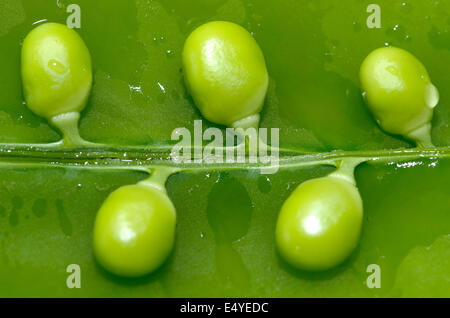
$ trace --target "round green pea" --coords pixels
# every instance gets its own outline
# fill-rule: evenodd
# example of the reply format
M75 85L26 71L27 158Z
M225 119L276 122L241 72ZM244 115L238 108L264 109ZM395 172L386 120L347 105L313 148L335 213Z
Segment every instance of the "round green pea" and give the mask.
M417 58L410 53L402 49L394 47L384 47L375 50L366 57L360 69L360 78L364 97L368 106L382 128L388 132L407 136L431 122L433 110L439 100L439 92L432 83L425 67Z
M64 25L56 23L45 23L32 30L26 37L23 43L21 58L21 68L25 99L28 107L35 113L48 119L61 114L72 112L80 112L86 105L92 84L92 73L90 53L80 36L73 30Z
M362 201L358 190L353 184L339 177L325 177L307 181L298 186L282 206L276 225L276 243L279 253L286 262L299 269L316 271L329 269L338 265L344 261L356 247L358 243L362 225L363 213Z
M233 23L220 21L216 21L202 25L191 33L185 43L182 56L185 81L188 89L203 116L210 121L219 124L230 126L239 121L259 114L263 106L268 86L269 78L263 54L257 43L250 33L242 27Z
M176 210L165 192L155 187L140 185L131 185L122 187L112 193L103 204L97 214L94 227L93 241L94 253L99 263L110 272L117 275L127 277L138 277L151 273L161 266L170 254L174 244L176 221Z

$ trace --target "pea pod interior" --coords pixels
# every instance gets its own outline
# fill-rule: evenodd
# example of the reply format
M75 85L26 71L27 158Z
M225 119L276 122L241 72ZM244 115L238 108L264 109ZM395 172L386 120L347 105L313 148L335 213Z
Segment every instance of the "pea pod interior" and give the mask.
M166 188L177 210L178 223L175 247L167 263L152 275L138 279L123 279L108 274L94 262L91 245L93 220L104 199L117 188L143 180L148 174L123 168L126 162L120 164L90 161L58 159L52 166L51 152L45 161L38 152L14 149L16 143L45 143L58 141L60 136L46 121L30 112L23 103L20 75L20 43L37 21L44 20L65 24L67 1L53 2L41 0L0 0L9 11L0 11L0 143L0 296L171 296L175 297L206 296L285 296L289 297L340 296L381 296L448 295L441 277L449 277L447 236L450 232L450 160L446 159L450 142L450 77L450 48L447 33L450 2L425 0L420 2L380 0L383 22L381 29L367 29L366 3L348 0L313 3L309 1L236 0L198 1L174 0L98 1L80 0L82 27L78 31L91 52L94 80L91 97L80 118L80 133L85 140L127 146L170 147L170 135L175 128L184 127L193 130L193 120L202 118L186 90L181 69L181 51L187 35L198 26L211 20L227 20L243 26L252 33L264 53L270 78L268 93L261 117L261 127L280 127L280 146L298 152L328 152L338 149L348 156L369 151L373 159L386 150L415 147L408 140L383 132L368 111L361 96L358 71L364 56L386 43L409 50L423 62L441 95L432 123L432 138L440 153L432 158L404 159L393 156L384 161L361 164L356 171L356 179L364 204L364 219L360 245L347 261L329 272L311 273L293 269L278 256L274 242L276 217L284 201L301 182L326 175L332 171L330 166L312 165L283 168L275 175L263 176L256 170L201 169L176 174L169 178ZM66 267L72 263L80 264L85 288L69 290L65 284L67 276ZM365 283L369 264L379 264L382 269L382 289L368 289ZM430 256L437 260L431 269L428 263ZM418 273L412 269L419 265L425 270ZM215 125L204 121L204 129ZM426 277L428 285L420 284Z

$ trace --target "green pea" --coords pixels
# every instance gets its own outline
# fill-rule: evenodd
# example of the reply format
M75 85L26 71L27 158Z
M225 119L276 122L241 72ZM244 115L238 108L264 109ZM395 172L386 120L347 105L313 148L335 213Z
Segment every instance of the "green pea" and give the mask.
M255 122L259 121L259 114L262 109L268 86L268 75L263 53L255 40L250 33L240 26L229 22L217 21L202 25L191 33L185 43L182 56L185 80L187 87L202 115L210 121L222 125L231 126L250 117L248 121Z
M386 47L377 49L368 55L362 64L360 72L360 78L364 97L368 106L382 128L388 132L405 136L414 139L415 132L429 125L433 114L433 108L438 104L439 98L438 90L432 83L425 67L417 58L410 53L402 49L393 47Z
M140 185L123 186L111 194L103 204L98 213L95 221L93 239L94 253L98 261L105 269L119 276L132 277L142 276L154 271L164 263L173 248L174 243L176 220L176 213L173 204L164 191L156 187Z
M363 210L362 201L356 186L341 177L327 177L310 180L301 184L290 196L285 202L280 212L276 226L276 245L281 256L290 264L298 269L311 270L327 270L341 263L348 257L358 244L362 224Z
M92 85L91 57L85 44L79 35L73 30L64 25L55 23L46 23L35 28L25 38L22 49L21 65L25 99L28 107L35 113L48 119L61 114L72 112L79 112L85 107Z

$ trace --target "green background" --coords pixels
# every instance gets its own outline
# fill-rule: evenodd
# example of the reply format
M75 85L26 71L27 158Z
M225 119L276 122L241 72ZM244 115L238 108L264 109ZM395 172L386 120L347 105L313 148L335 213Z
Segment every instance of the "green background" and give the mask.
M178 221L175 250L165 265L156 273L138 280L123 279L109 275L95 264L91 248L92 227L96 212L107 195L122 185L134 183L146 177L146 173L111 169L89 164L85 167L52 166L49 161L13 158L6 156L8 145L1 144L0 156L0 296L125 297L210 297L215 296L258 297L450 296L450 160L446 159L450 142L450 34L450 1L412 1L380 0L382 29L368 29L366 8L372 1L238 0L91 1L0 0L0 143L42 143L56 141L61 137L47 122L29 111L23 101L20 74L20 44L35 22L42 20L65 23L67 3L78 3L81 7L81 34L92 54L94 71L94 86L88 106L81 115L80 132L86 140L126 146L133 145L152 147L170 145L171 132L178 127L193 128L193 121L201 116L185 89L181 67L181 51L185 38L196 27L210 20L228 20L242 25L252 33L264 52L271 80L260 126L280 128L280 147L309 152L328 152L341 149L350 157L353 151L370 151L375 155L382 150L414 147L404 139L384 133L378 126L364 105L359 88L358 71L363 58L375 48L385 45L399 46L415 54L426 66L442 97L433 117L432 138L442 152L434 157L407 161L390 160L363 164L356 169L356 179L363 198L365 215L362 237L358 248L344 264L328 272L312 273L295 270L283 262L276 253L273 238L276 218L283 202L301 181L327 174L332 168L323 166L282 168L276 175L263 176L256 170L194 169L171 176L167 184L168 192L177 209ZM81 265L82 289L68 289L66 267L73 263ZM377 264L381 266L382 287L370 290L366 285L368 264Z

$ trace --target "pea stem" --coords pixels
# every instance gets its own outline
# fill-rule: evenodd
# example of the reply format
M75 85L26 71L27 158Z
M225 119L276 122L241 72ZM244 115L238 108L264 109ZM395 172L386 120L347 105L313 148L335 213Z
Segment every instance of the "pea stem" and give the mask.
M254 145L250 143L250 139L247 135L248 129L254 129L256 133L256 138L259 142L260 140L258 131L260 119L260 114L256 114L247 117L236 122L230 125L235 129L237 134L239 134L243 139L243 143L233 147L237 149L245 147L245 152L249 154L254 153L258 151L258 145Z
M420 148L430 148L435 147L432 142L431 135L431 124L429 123L425 125L424 125L413 131L406 136L416 142L417 146Z
M237 133L240 133L241 137L244 139L242 143L235 147L238 151L243 148L250 159L250 161L257 161L258 155L260 158L264 157L268 157L269 150L272 157L274 153L279 153L284 150L278 147L273 147L268 145L266 141L261 138L259 129L260 117L259 113L245 118L232 124L232 128L238 128ZM252 143L248 135L252 133L247 130L250 129L254 129L256 134L256 144ZM261 170L263 172L268 167L262 167ZM267 140L267 132L265 136ZM270 165L269 169L273 167Z
M339 168L328 176L332 177L336 177L341 178L353 184L354 185L356 185L356 181L354 175L354 171L357 166L363 162L367 161L367 159L363 158L343 158L345 159L338 160L335 167Z
M91 146L98 146L97 144L89 142L85 140L80 136L79 131L78 124L80 117L80 113L76 112L69 112L71 113L66 113L52 117L50 121L53 125L61 131L63 135L63 139L60 145L65 148L70 147Z
M260 163L242 162L227 163L187 162L176 163L170 155L171 146L130 146L126 147L104 146L61 149L61 142L49 144L10 144L0 143L0 164L16 164L26 166L53 166L73 168L111 169L123 169L145 171L154 167L165 167L178 168L184 171L208 171L212 169L234 170L247 169L259 170L264 166ZM404 148L388 150L354 151L342 151L306 153L294 156L295 152L280 153L279 169L290 169L302 166L325 165L337 167L339 160L355 159L375 163L383 163L413 160L420 158L450 158L450 147L437 147L432 149L412 148Z
M179 169L171 167L156 167L158 168L154 168L151 172L151 176L143 181L139 182L139 184L145 186L155 188L163 192L167 192L166 191L165 185L169 177L173 174L179 171Z
M231 127L236 129L239 128L246 129L251 128L258 129L260 120L260 116L259 114L255 114L247 117L238 121L237 121L231 125Z

